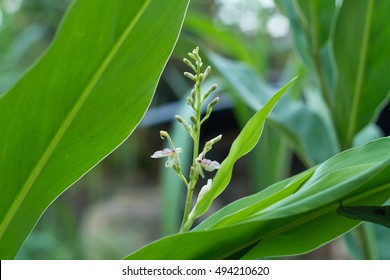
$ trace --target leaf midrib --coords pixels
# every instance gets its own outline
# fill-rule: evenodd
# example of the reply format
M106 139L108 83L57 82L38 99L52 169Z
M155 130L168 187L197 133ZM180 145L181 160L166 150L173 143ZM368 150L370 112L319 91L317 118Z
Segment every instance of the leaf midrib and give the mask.
M64 120L38 162L34 168L14 201L4 217L4 218L0 225L0 239L2 238L12 220L39 176L49 160L51 156L66 132L99 80L127 38L149 6L152 0L146 0L136 14L132 21L130 21L127 27L108 53L100 67L97 70L92 78L67 116Z

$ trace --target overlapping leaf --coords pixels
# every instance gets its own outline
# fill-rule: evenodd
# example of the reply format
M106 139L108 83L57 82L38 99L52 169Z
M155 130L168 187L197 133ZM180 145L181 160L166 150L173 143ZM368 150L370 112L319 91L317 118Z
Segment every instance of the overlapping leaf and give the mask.
M0 100L0 195L1 199L0 214L0 257L4 259L13 258L24 240L40 216L55 198L127 138L137 125L149 105L159 77L176 41L181 26L188 1L137 0L129 1L78 0L74 2L63 22L54 42L41 60L7 93Z
M387 152L390 148L390 138L386 137L369 143L363 146L349 150L337 155L315 168L307 171L295 177L278 183L257 194L237 201L225 207L205 221L191 232L169 236L146 246L127 257L129 259L188 259L257 258L297 254L303 253L317 248L358 225L358 221L348 219L337 214L337 209L341 201L346 205L352 204L361 205L379 205L385 202L390 196L390 156ZM236 215L232 223L218 224L222 220ZM256 204L255 211L247 211ZM236 213L242 213L241 221ZM267 200L271 203L261 202Z
M390 1L378 1L372 0L362 1L344 0L337 19L333 40L335 62L337 66L336 72L338 77L335 86L333 115L341 145L345 148L351 146L355 135L378 116L381 108L389 98L390 80L386 78L390 57L388 50L390 46L390 24L385 24L388 20L388 12L390 8ZM350 32L352 27L355 32Z

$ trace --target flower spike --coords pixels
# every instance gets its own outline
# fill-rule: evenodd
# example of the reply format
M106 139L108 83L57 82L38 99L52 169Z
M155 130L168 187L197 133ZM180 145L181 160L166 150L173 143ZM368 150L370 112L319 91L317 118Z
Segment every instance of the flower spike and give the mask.
M179 232L189 231L195 219L194 213L191 209L193 202L193 193L198 182L199 176L205 177L204 171L211 172L220 168L222 166L216 161L205 158L207 152L211 150L212 146L217 142L221 140L222 134L206 142L201 153L199 149L202 124L208 119L212 112L214 107L219 101L218 97L208 102L205 114L203 114L202 107L203 109L206 101L217 88L216 84L211 85L207 90L202 90L202 85L211 72L211 67L207 66L204 70L202 69L203 63L202 59L199 54L199 48L197 47L188 53L188 58L184 58L183 61L189 68L190 72L184 72L184 76L193 82L193 88L186 101L193 111L189 116L187 120L181 116L175 115L176 120L186 129L193 141L193 149L192 164L189 170L188 179L183 175L179 158L179 154L183 150L180 148L176 148L168 132L161 130L159 135L162 139L167 138L170 147L153 153L152 158L168 158L164 166L171 167L187 187L187 192L182 223ZM200 189L197 201L193 209L195 209L198 202L206 198L212 186L212 180L208 179L207 184Z

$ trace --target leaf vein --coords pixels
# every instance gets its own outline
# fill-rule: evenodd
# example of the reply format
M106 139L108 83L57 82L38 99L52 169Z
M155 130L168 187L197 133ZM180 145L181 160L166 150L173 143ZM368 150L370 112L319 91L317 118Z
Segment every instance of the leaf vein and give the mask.
M126 28L109 52L101 65L97 70L92 78L69 113L62 123L40 159L33 170L6 214L0 225L0 239L2 238L12 220L33 186L36 180L39 176L44 168L61 140L75 118L97 83L127 38L149 6L152 0L146 0L138 11L135 17L131 20Z

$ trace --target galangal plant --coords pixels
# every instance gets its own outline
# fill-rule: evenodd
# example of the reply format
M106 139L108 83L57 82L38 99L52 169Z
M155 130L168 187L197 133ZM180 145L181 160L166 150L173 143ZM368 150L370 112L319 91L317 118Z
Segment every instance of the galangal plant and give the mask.
M347 205L379 205L386 201L390 194L389 172L390 168L390 156L382 152L390 147L390 138L384 138L367 144L363 146L340 153L321 164L291 178L275 184L256 194L239 200L223 208L188 232L195 219L206 212L215 198L226 188L231 178L235 162L254 147L260 138L266 118L278 100L293 82L295 78L273 96L247 123L233 144L227 157L221 164L203 157L222 136L217 136L206 143L203 150L199 153L199 138L200 126L209 116L218 99L213 99L207 107L205 117L200 116L201 105L216 86L202 93L201 85L210 70L209 65L205 71L206 75L199 70L202 64L197 48L189 56L195 59L198 67L194 67L187 59L183 60L195 71L195 75L184 73L196 83L187 103L196 111L191 117L192 125L179 116L175 116L194 140L193 160L188 181L183 175L180 160L181 147L175 147L167 131L160 131L161 138L168 138L170 148L155 152L152 157L169 157L165 167L172 167L187 188L187 195L182 226L179 233L167 237L150 244L128 256L127 259L229 259L234 258L249 259L280 256L303 253L312 250L357 226L361 219L389 226L389 207L353 206ZM217 172L213 179L208 179L207 184L201 188L192 211L190 209L192 194L199 175L204 176L204 170Z
M290 167L291 149L307 168L314 167L340 152L378 138L383 135L376 123L383 107L388 107L390 83L386 76L386 68L390 61L390 54L386 51L390 46L388 36L390 29L386 19L386 10L390 8L388 1L338 1L318 0L314 1L296 0L276 0L275 3L279 9L289 20L295 53L289 56L292 61L283 71L281 81L299 72L299 77L292 86L293 94L284 96L269 116L262 140L252 153L251 176L257 188L261 189L283 178L283 171ZM207 56L219 75L219 84L240 104L246 104L248 111L258 111L273 94L275 85L266 82L263 63L257 59L259 51L252 48L252 40L243 41L227 31L221 31L213 27L212 20L190 12L184 27L207 42L213 42L213 48L227 52L228 59L213 52L207 51ZM348 248L349 258L390 258L388 247L390 243L389 230L383 227L364 222L360 227L344 236ZM376 208L360 208L355 209L366 210L356 216L365 217ZM385 208L379 211L384 219L388 215ZM345 207L340 207L339 211L348 215ZM385 112L380 119L386 125ZM239 115L243 111L242 106L236 111ZM276 41L285 44L286 38ZM257 42L268 42L260 37Z

